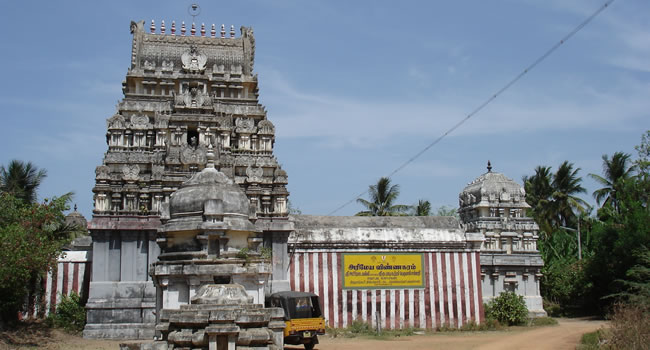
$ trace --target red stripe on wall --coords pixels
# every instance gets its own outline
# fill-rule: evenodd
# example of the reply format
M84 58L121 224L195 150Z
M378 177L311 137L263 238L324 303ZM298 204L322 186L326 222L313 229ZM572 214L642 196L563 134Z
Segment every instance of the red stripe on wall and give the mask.
M63 271L63 276L62 289L61 293L64 295L67 295L68 293L68 288L69 268L69 263L65 262L66 263L62 263Z
M342 262L342 258L341 253L336 253L337 264L338 288L336 292L338 295L338 299L339 303L338 307L339 323L339 327L342 327L343 323L343 317L346 317L343 313L343 296L342 298L343 292L343 280L341 264Z
M405 303L401 306L405 308L404 316L404 320L405 328L407 328L412 327L410 319L411 318L410 311L410 294L413 293L413 290L408 290L408 289L404 291L404 297Z
M51 277L52 275L51 283L52 283L50 299L50 313L55 313L57 290L58 268L58 264L55 264L51 271Z
M412 323L412 327L419 327L419 294L420 290L411 290L410 292L413 296L413 308Z
M477 322L476 313L474 302L475 295L474 276L474 271L472 265L472 253L467 253L468 263L468 270L469 282L468 280L469 286L470 300L468 301L470 304L470 312L471 316L470 319L475 322Z
M315 292L314 283L314 278L317 278L317 276L313 276L313 266L314 256L315 254L311 253L313 254L308 254L308 256L309 266L307 267L306 276L308 276L309 280L309 292Z
M289 274L290 286L291 290L296 290L295 271L295 263L296 259L295 252L291 257L289 263Z
M457 263L459 268L458 271L460 275L460 291L457 292L461 293L456 296L460 299L460 311L459 315L463 315L460 320L464 325L467 320L467 315L465 310L465 306L467 302L465 299L465 275L463 267L463 256L466 253L461 253L458 255L458 259Z
M460 314L457 305L457 298L459 297L456 282L456 275L455 268L457 263L456 258L456 253L450 253L450 264L451 262L450 270L451 274L452 292L452 307L454 311L454 316L452 320L450 317L450 322L453 322L452 326L455 327L457 326L457 322L459 318Z
M338 307L334 303L333 281L332 262L332 257L330 253L326 253L327 262L328 270L328 293L327 298L328 296L329 310L329 320L328 320L330 327L335 327L338 326L334 324L334 310Z
M390 290L385 290L385 303L386 315L384 324L384 328L390 329L391 327L391 301Z
M425 322L425 326L428 330L432 328L432 310L430 302L431 300L431 289L432 287L430 281L430 277L434 275L429 264L430 258L432 258L432 254L428 252L425 256L425 286L424 293L425 313L426 317Z
M443 275L442 282L443 287L442 292L444 314L446 318L441 321L446 324L450 322L450 314L449 305L448 301L450 296L448 295L447 282L446 253L441 253L441 269Z
M441 320L440 309L439 305L440 300L443 296L439 294L438 290L439 290L437 258L441 253L432 253L432 266L433 280L432 293L434 293L434 304L431 309L435 312L436 327L441 327Z
M480 268L480 253L476 251L475 256L477 266L476 277L479 282L477 286L479 305L479 317L481 324L484 320L484 311L482 299L482 292Z
M72 284L73 291L74 291L78 294L82 294L80 293L79 282L79 264L77 263L74 264L73 273L73 286Z

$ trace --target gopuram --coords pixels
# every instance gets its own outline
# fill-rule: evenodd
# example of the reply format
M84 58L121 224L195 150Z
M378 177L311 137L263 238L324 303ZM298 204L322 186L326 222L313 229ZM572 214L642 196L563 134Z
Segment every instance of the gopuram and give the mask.
M87 308L87 325L84 331L85 337L151 339L154 335L156 292L149 267L158 260L161 246L167 244L159 234L164 207L170 203L170 196L190 177L206 168L208 147L214 147L214 168L239 187L248 201L249 215L255 235L247 237L247 250L258 253L264 246L274 258L267 288L280 290L289 288L286 273L286 242L293 225L288 221L287 204L287 173L282 170L273 154L275 127L267 118L265 109L258 101L257 77L253 72L255 41L251 28L242 27L240 36L236 37L233 26L228 34L222 24L219 34L213 24L207 33L204 24L198 31L194 23L188 31L183 22L178 31L173 21L168 29L162 21L158 31L152 20L148 34L142 21L131 23L132 41L130 66L123 84L124 98L118 103L116 113L107 120L106 140L108 147L101 165L96 168L96 183L93 189L95 206L89 228L93 241L94 264ZM209 236L205 242L212 254L230 243ZM158 288L169 294L178 293L187 299L189 290L177 290L179 285L166 286L163 282Z
M383 328L415 327L430 329L483 322L483 304L507 289L525 297L531 316L543 315L539 282L543 263L536 245L539 227L526 214L525 193L520 185L489 168L459 194L459 217L337 217L298 215L289 217L287 208L287 175L273 155L275 129L258 99L258 78L253 72L255 44L252 28L242 27L240 37L231 29L191 25L176 27L176 23L145 26L145 22L132 23L131 64L123 84L123 96L114 115L107 119L107 149L102 164L96 168L93 217L88 225L92 240L92 272L87 307L87 324L83 334L86 338L157 339L141 349L199 348L203 349L282 348L283 311L262 306L272 292L290 290L318 293L327 326L343 328L358 320Z

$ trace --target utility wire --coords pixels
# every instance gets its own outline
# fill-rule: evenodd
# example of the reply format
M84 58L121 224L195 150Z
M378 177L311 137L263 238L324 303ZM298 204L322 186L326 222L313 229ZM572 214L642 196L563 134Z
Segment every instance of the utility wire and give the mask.
M591 15L566 35L558 42L554 45L505 85L452 127L398 167L386 176L390 178L414 161L431 148L437 144L443 139L462 125L472 117L493 101L500 95L507 90L529 72L548 57L558 48L582 29L598 15L616 0L608 0ZM367 193L367 189L329 213L328 215L332 215L341 209L352 203Z

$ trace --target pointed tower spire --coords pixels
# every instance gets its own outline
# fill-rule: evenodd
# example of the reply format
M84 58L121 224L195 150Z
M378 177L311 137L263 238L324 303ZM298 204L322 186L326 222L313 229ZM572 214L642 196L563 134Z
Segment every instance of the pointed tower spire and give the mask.
M171 28L171 35L174 36L175 36L176 29L175 22L176 21L172 21Z
M225 30L225 26L223 23L221 26L221 33L220 31L221 38L225 38L226 31Z
M150 30L151 34L155 34L155 28L156 30L155 24L153 18L151 21Z
M234 25L231 25L230 32L230 37L233 38L235 37L235 32Z
M492 168L491 163L488 159L487 166L488 173L489 172L491 172Z
M216 31L215 24L212 24L211 31L211 37L213 37L213 39L216 35Z

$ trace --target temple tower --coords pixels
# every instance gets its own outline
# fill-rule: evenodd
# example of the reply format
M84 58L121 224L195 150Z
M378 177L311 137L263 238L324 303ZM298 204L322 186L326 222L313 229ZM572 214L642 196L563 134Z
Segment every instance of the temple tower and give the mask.
M257 239L273 252L271 287L277 291L288 287L286 242L293 225L288 221L287 198L287 175L273 154L275 127L267 118L265 108L259 103L257 75L253 73L255 41L252 28L242 27L238 38L232 26L228 37L223 26L219 36L213 26L210 32L193 30L186 34L184 22L179 33L173 21L169 33L163 24L157 29L154 22L145 30L145 22L131 22L132 43L130 66L122 85L124 97L117 105L115 114L107 120L106 140L108 148L101 165L96 168L93 217L89 225L93 241L93 272L88 305L88 324L84 332L85 337L150 339L153 335L156 296L151 277L150 265L158 260L160 250L156 241L163 209L170 201L170 195L192 176L207 167L207 147L214 147L214 168L239 187L247 200Z
M542 305L542 298L540 294L540 280L543 262L537 247L539 226L527 215L526 210L531 207L525 202L525 191L521 186L501 173L493 172L489 161L487 171L466 186L459 196L459 214L466 233L479 233L484 237L480 257L483 301L487 302L504 291L513 291L519 295L523 295L530 314L534 316L546 315Z

